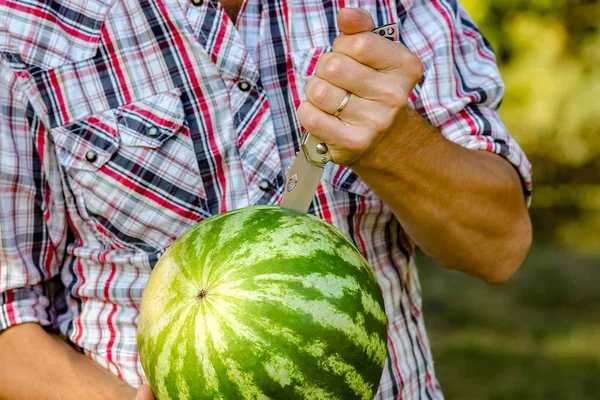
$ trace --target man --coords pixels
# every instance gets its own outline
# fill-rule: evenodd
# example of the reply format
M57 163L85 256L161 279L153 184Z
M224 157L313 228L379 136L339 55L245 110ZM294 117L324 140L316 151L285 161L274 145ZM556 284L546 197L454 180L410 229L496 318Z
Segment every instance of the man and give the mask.
M415 245L445 265L492 282L504 282L518 269L528 250L532 235L527 209L530 187L530 165L497 116L503 89L493 53L462 7L455 0L342 1L288 1L142 0L58 0L54 2L9 0L0 3L0 332L0 397L12 399L128 399L152 397L140 366L135 340L139 300L154 263L174 239L206 216L254 204L278 204L281 199L284 172L292 160L303 127L328 144L336 164L328 165L309 211L342 229L357 245L375 270L384 296L389 325L388 355L377 399L441 399L420 308L421 297L414 256ZM392 42L371 33L372 28L394 22L400 26L400 42Z

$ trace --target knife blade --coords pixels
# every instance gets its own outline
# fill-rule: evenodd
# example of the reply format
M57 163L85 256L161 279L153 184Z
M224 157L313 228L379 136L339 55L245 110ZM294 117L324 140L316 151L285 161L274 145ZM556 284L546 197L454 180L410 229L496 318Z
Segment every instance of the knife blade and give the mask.
M281 207L294 210L303 213L307 213L323 174L325 165L333 160L326 144L305 131L300 142L300 149L296 154L290 166L286 172L285 177L286 177ZM397 41L399 37L398 25L395 23L377 27L373 32L393 41Z

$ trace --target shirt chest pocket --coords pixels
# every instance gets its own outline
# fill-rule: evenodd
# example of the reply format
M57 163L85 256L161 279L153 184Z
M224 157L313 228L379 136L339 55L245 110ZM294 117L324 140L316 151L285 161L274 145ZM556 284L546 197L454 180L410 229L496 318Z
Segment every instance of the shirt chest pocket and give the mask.
M74 206L79 214L104 242L121 247L153 251L164 249L178 236L195 223L207 217L204 189L193 145L185 119L185 114L178 90L170 90L114 109L95 114L54 129L51 133L56 148L58 159L65 172L66 179L74 198Z

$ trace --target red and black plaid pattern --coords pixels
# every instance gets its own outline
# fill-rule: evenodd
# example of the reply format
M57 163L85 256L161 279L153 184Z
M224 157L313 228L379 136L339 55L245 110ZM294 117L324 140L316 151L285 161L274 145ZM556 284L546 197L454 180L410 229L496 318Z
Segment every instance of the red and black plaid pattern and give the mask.
M136 386L145 381L135 342L139 300L154 263L177 236L209 215L255 204L277 204L281 198L284 172L297 149L301 130L294 111L304 97L303 88L321 54L329 50L338 32L334 16L342 6L369 9L378 26L396 21L401 27L400 40L423 60L426 75L410 96L411 105L448 138L468 148L501 154L520 171L527 194L530 189L530 166L516 142L509 135L496 112L504 91L492 51L462 7L455 0L246 1L235 26L215 0L195 6L186 0L2 0L0 8L0 330L29 320L59 330L77 347L124 380ZM389 323L388 356L377 399L442 399L435 375L421 308L421 296L412 243L387 206L349 169L329 164L309 211L342 229L357 245L372 265L383 291Z

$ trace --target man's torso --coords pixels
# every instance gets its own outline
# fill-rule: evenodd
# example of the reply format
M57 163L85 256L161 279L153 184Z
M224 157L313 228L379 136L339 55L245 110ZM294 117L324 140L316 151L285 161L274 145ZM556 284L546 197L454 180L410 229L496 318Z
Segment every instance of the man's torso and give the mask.
M313 73L317 58L329 48L337 33L335 14L343 4L317 1L289 2L247 2L235 25L227 15L238 16L241 1L206 1L198 7L184 0L159 2L119 0L110 5L99 2L66 2L65 15L57 20L55 12L42 6L43 28L31 21L29 28L37 30L36 39L18 40L26 34L15 30L5 35L5 67L10 66L29 103L29 122L36 127L36 144L51 193L56 197L47 218L71 232L60 276L58 327L72 342L105 367L135 386L144 381L134 340L141 294L154 263L170 243L187 229L210 215L256 204L277 204L281 198L283 175L297 148L301 130L294 111L303 97L303 86ZM420 307L420 291L413 260L413 247L389 209L347 168L329 165L309 211L341 228L357 245L375 270L384 294L389 322L389 353L378 397L382 398L442 398L435 377ZM366 0L344 5L369 9L378 25L405 21L404 7L413 3L377 2ZM9 22L16 16L4 13L0 17Z

